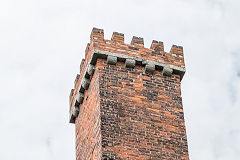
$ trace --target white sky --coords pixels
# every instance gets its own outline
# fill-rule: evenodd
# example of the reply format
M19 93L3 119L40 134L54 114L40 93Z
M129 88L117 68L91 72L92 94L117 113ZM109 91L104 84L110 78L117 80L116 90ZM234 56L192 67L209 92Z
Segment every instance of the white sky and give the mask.
M169 51L172 44L183 45L187 72L182 82L182 90L190 158L194 160L238 160L240 151L240 62L240 29L240 0L234 0L120 0L17 0L1 0L0 5L0 109L0 160L67 160L75 159L75 140L74 125L68 123L68 98L76 75L79 71L80 62L84 55L85 48L89 38L92 27L104 28L106 39L110 39L112 32L117 31L125 34L126 43L130 43L131 36L139 36L144 38L145 46L149 47L153 39L164 42L166 51Z

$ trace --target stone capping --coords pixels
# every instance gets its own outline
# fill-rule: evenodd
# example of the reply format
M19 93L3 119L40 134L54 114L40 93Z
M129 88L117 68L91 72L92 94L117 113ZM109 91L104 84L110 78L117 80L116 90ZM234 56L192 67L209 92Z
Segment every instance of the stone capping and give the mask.
M115 65L117 62L117 57L116 56L108 55L107 58L107 64Z
M163 71L162 72L163 76L167 76L171 77L172 73L173 73L173 69L168 66L164 66Z
M155 70L155 64L151 62L147 62L149 63L146 63L145 68L145 72L148 72L153 74Z
M95 68L95 66L90 64L87 69L87 73L89 76L93 75Z
M86 78L83 78L83 80L81 84L81 85L86 91L88 89L90 84L90 80Z
M70 116L70 123L75 123L75 120L79 113L79 105L83 102L80 102L84 100L84 91L88 89L90 84L90 80L91 76L93 76L95 68L95 64L96 64L98 58L103 59L107 59L107 63L112 65L116 65L117 61L125 62L125 67L130 68L134 68L136 64L140 65L145 66L145 71L153 74L155 70L163 70L163 75L166 76L170 76L174 73L180 75L181 81L185 73L185 68L169 64L167 64L161 60L158 60L158 62L139 58L123 54L105 51L95 49L95 50L92 51L92 54L85 70L79 86L77 89L77 95L74 100L72 105L74 105L72 112ZM81 96L81 101L80 99Z
M76 101L80 104L82 104L84 99L84 93L78 92L76 96Z
M125 67L128 68L134 68L136 64L136 61L133 59L126 59L125 63Z
M73 116L76 117L78 116L79 112L79 108L78 107L74 107L72 113Z

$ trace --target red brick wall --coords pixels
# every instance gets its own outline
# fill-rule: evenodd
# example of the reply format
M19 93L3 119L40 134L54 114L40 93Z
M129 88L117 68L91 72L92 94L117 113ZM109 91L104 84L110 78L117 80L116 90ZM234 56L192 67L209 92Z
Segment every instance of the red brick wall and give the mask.
M93 159L93 160L104 159L160 159L188 159L188 150L184 120L181 92L181 76L175 71L170 77L162 75L162 69L158 69L153 73L146 73L143 65L138 64L133 68L126 68L124 62L119 62L115 65L108 65L105 58L98 58L95 67L96 69L94 75L90 77L91 82L88 90L84 91L85 96L84 101L79 107L79 114L75 120L76 130L76 160ZM153 41L151 48L144 48L144 43L142 38L134 37L131 44L124 44L124 35L119 33L114 32L111 40L105 40L103 30L93 29L91 36L91 40L86 49L85 60L81 63L80 76L77 77L74 89L70 95L70 115L75 104L76 93L78 92L83 75L87 65L89 63L94 50L106 51L159 62L185 68L182 47L174 45L170 52L165 52L164 47L162 42Z
M144 73L143 67L137 66L133 69L126 69L123 62L119 62L116 66L106 64L106 61L102 60L97 63L97 67L101 70L100 79L100 93L102 136L102 152L104 156L114 159L177 159L188 159L188 152L185 128L181 94L180 85L180 75L173 75L171 78L167 77L163 77L160 71L153 74Z
M99 76L98 72L96 72L92 79L91 83L87 92L85 92L85 98L83 104L79 109L80 109L79 114L75 122L75 127L76 127L75 131L76 137L76 159L79 160L96 160L101 158L101 129L100 122L101 124L100 117L100 110L99 83Z

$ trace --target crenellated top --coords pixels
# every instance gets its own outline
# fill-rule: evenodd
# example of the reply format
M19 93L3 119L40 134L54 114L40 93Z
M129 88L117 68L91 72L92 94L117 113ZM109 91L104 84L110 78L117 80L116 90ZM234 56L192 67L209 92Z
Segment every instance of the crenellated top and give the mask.
M172 46L170 52L165 52L163 42L159 41L153 40L150 47L145 49L144 44L144 39L140 37L134 36L133 36L130 44L128 44L124 43L124 34L117 32L113 32L111 40L104 39L104 30L102 29L93 28L90 38L90 45L88 45L86 50L88 51L90 46L93 49L101 50L106 51L123 54L130 55L135 56L133 57L143 58L154 61L159 62L163 62L167 64L185 68L183 53L183 47L175 45Z
M144 41L142 37L139 37L133 36L131 41L131 45L136 45L140 47L144 47Z
M113 32L111 40L117 43L124 43L124 34L116 32Z
M153 40L151 44L150 49L152 49L156 52L164 52L164 47L163 42L159 41Z
M170 51L171 54L182 55L183 55L183 47L181 46L173 45Z
M103 29L99 29L94 27L92 30L90 37L91 40L104 40L104 30Z
M145 48L143 38L139 37L133 36L131 44L124 43L124 34L116 32L113 32L111 40L104 39L104 33L103 29L93 28L90 38L90 43L88 43L85 52L85 59L82 60L80 67L80 73L76 77L74 85L74 90L71 90L70 97L70 123L74 123L79 111L79 106L83 103L84 99L84 95L90 84L91 78L93 76L96 62L98 58L102 59L106 59L109 65L115 65L119 61L124 62L126 68L134 68L136 64L143 66L145 71L153 75L156 69L162 71L162 75L170 77L174 74L180 75L181 80L185 72L185 67L183 53L183 47L175 45L174 44L169 52L165 52L163 42L154 40L152 42L150 48Z

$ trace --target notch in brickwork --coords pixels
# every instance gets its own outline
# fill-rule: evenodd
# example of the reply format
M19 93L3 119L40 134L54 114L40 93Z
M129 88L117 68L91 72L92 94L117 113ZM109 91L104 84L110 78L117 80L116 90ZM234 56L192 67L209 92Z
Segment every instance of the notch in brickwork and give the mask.
M116 32L113 32L111 40L119 43L124 43L124 34Z
M133 36L131 43L131 45L136 45L144 47L144 41L142 37L139 37Z
M159 41L153 40L151 45L150 48L151 49L155 50L154 51L159 53L159 52L163 51L164 53L164 47L163 42Z
M172 54L179 55L183 55L183 47L182 46L172 45L170 52Z
M104 40L104 30L103 29L99 29L94 27L92 30L90 38L92 39L90 40L98 40L96 39L100 40Z

